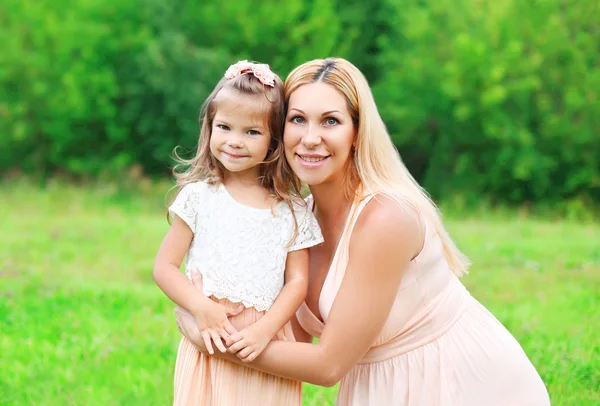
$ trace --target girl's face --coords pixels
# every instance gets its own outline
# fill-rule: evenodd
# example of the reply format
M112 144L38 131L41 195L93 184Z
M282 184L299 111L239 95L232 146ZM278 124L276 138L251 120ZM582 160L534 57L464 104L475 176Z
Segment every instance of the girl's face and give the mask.
M210 141L210 151L223 166L227 174L233 174L254 177L259 177L259 164L263 163L269 151L271 136L265 117L264 102L255 96L246 95L227 89L223 89L218 96L218 105L212 125Z
M323 184L343 179L346 165L351 155L356 134L351 115L347 107L345 97L331 85L318 82L301 86L292 93L289 100L284 133L284 142L286 157L292 169L301 181L311 186Z

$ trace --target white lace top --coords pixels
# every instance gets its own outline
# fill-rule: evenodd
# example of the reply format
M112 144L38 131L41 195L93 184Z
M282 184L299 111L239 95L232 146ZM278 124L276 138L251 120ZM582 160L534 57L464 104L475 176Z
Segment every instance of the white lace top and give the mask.
M242 302L245 307L255 307L258 311L269 310L284 285L284 275L287 255L289 251L304 249L323 242L323 237L315 217L306 205L297 204L294 209L298 225L298 235L289 247L286 247L294 235L294 219L287 203L280 203L273 209L259 209L246 206L234 200L223 185L209 185L203 181L186 185L169 208L169 214L178 216L189 225L194 235L186 260L186 273L189 279L196 268L203 276L203 291L208 296L213 295L218 298L226 298L234 302Z

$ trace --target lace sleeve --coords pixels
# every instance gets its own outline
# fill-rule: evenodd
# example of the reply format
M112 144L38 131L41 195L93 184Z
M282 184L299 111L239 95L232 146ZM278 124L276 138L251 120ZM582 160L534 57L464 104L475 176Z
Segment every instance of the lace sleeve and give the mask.
M188 184L183 187L168 210L171 217L176 215L184 221L190 228L195 235L196 221L197 214L201 203L201 196L199 184Z
M295 213L298 224L298 234L292 245L288 249L288 251L293 251L308 248L319 244L324 241L320 227L313 213L308 207L305 206L295 210Z

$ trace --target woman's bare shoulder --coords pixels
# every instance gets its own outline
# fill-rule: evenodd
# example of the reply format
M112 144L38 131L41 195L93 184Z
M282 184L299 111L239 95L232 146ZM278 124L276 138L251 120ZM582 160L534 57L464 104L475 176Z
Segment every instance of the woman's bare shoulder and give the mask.
M374 240L385 245L387 243L398 244L399 249L406 249L416 255L422 247L424 235L422 224L417 211L402 206L392 197L382 193L375 196L368 202L358 216L352 237L353 242L363 243L366 240Z

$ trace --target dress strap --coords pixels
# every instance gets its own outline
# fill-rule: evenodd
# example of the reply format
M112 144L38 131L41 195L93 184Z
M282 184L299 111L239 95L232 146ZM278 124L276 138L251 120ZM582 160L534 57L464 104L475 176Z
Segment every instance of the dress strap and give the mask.
M351 218L349 220L345 230L344 231L344 239L346 239L348 243L357 220L360 214L364 208L377 194L370 194L359 199L354 205L354 209L350 214Z
M313 313L307 306L305 301L303 301L296 313L297 320L301 327L308 333L312 336L319 338L323 330L324 325Z

